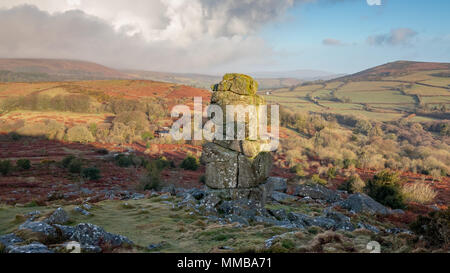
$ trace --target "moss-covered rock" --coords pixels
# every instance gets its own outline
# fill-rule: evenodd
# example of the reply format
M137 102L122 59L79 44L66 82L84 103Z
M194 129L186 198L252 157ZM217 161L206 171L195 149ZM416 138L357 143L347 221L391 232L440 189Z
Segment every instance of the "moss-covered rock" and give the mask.
M231 74L226 74L223 78L222 82L212 87L212 90L217 92L224 91L230 91L238 94L247 95L253 95L257 93L258 87L258 83L251 77L246 75L233 73Z

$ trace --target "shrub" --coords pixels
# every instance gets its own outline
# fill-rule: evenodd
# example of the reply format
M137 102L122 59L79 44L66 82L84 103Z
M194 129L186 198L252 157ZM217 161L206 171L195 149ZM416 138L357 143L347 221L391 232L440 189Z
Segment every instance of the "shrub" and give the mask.
M133 161L131 157L123 154L120 154L115 157L116 166L117 164L120 167L126 168L131 166L132 164L133 166Z
M81 159L76 158L72 160L68 166L69 172L76 174L77 173L81 173L82 169L82 167L83 163Z
M97 150L97 153L101 155L108 155L109 153L110 152L106 149L102 148L102 149Z
M411 230L418 235L424 236L424 239L432 246L440 247L444 246L448 246L450 242L450 207L446 211L436 211L432 212L427 216L418 216L415 222L410 225Z
M383 205L388 206L394 209L401 209L405 207L402 194L401 193L401 186L399 174L385 170L376 174L372 179L368 181L366 188L368 195Z
M154 139L155 137L153 133L148 131L146 131L142 133L141 136L142 140L144 141L148 141Z
M142 190L158 190L161 188L160 169L159 169L154 161L153 161L148 164L147 165L147 173L144 175L140 177L139 184L139 189Z
M321 178L320 177L318 174L314 174L311 179L312 182L316 184L327 185L328 183L327 181Z
M64 168L68 168L70 164L72 161L72 160L76 159L76 157L72 155L68 155L70 156L66 156L61 162L61 163Z
M7 160L2 160L4 161L0 161L0 173L4 176L8 175L11 170L12 166L11 161Z
M347 192L352 194L355 193L361 193L364 191L364 187L366 186L365 182L359 177L360 176L356 174L352 176L346 181L342 184L340 185L339 190L347 191Z
M199 168L200 164L198 159L192 156L187 156L183 161L180 166L182 168L185 170L190 170L195 171Z
M154 162L159 170L163 170L167 168L172 166L173 162L169 161L166 157L162 156L154 161Z
M76 126L71 128L70 128L67 133L66 137L69 142L75 142L84 143L92 142L96 141L92 134L87 127L83 126Z
M94 137L97 135L98 127L96 123L91 123L88 125L88 129Z
M305 165L303 164L298 164L292 168L292 170L297 176L302 178L307 176L308 175L306 171L305 170Z
M125 125L141 131L147 129L149 125L148 119L145 113L138 111L131 111L129 112L122 112L117 115L114 120L114 123L121 123Z
M404 195L405 200L419 203L424 204L429 203L433 201L437 195L436 191L430 186L426 184L418 182L418 183L404 185L401 190L403 197Z
M21 159L16 162L17 167L23 170L29 170L31 168L31 164L30 160L26 159Z
M21 135L20 135L15 132L13 132L9 134L11 138L13 141L17 141L21 139Z
M98 168L94 167L89 167L91 168L86 168L82 170L82 176L87 179L90 180L99 180L101 178L100 174L100 170Z
M328 168L327 172L327 176L329 179L333 179L336 178L337 171L335 167L331 167L329 168Z

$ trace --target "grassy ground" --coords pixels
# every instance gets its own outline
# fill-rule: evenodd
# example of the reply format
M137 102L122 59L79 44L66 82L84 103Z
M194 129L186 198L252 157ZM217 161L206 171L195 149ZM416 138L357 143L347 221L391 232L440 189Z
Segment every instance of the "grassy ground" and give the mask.
M207 221L204 217L192 214L187 210L175 208L171 205L177 202L173 196L163 200L160 196L148 199L124 201L105 201L95 204L90 211L92 215L84 216L74 211L74 205L61 205L71 216L71 225L86 222L103 227L106 231L126 236L139 246L133 250L139 252L152 252L145 247L151 244L162 244L163 248L153 250L166 253L183 252L221 252L224 246L230 247L236 252L367 252L366 246L368 242L375 240L385 241L384 252L398 252L411 251L411 247L404 244L412 239L407 237L388 235L381 236L362 230L357 230L353 232L328 232L316 227L311 227L305 230L291 230L279 227L267 226L261 224L244 227L239 227L234 224L222 225ZM49 214L59 206L56 202L54 205L45 207L31 206L33 205L16 207L0 206L0 234L13 232L24 220L24 214L38 210L44 215ZM284 209L289 212L295 212L316 216L322 213L323 207L319 205L292 202L282 205L267 205L267 209ZM380 227L389 228L393 226L386 222L380 223L375 218L364 215L359 215L351 218L355 225L360 220ZM281 235L270 249L264 249L265 241L277 235ZM323 241L319 238L328 236L330 240Z

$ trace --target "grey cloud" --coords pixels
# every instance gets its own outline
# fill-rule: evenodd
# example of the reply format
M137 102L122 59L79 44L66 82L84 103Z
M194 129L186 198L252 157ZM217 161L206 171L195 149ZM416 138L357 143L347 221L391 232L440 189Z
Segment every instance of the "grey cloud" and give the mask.
M395 45L393 46L402 45L409 45L414 37L416 37L418 33L415 31L409 28L396 28L398 29L393 29L388 33L379 35L369 36L367 39L367 43L371 45Z
M152 41L146 40L140 32L132 36L126 34L126 28L117 30L108 22L97 17L89 15L81 11L70 11L50 14L32 6L21 6L10 9L0 9L0 36L3 40L0 44L0 57L59 58L64 58L88 60L115 67L122 68L150 69L164 71L189 71L194 72L217 71L229 67L244 67L254 65L260 65L269 60L272 52L260 38L251 35L226 37L215 37L206 34L187 44L180 45L177 41L166 40Z

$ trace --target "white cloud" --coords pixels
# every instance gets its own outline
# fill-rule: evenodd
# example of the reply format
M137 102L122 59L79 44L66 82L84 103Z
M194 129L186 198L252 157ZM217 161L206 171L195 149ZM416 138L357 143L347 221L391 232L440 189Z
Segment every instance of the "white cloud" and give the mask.
M380 6L382 4L382 0L367 0L367 4L371 6L375 6L374 5Z

